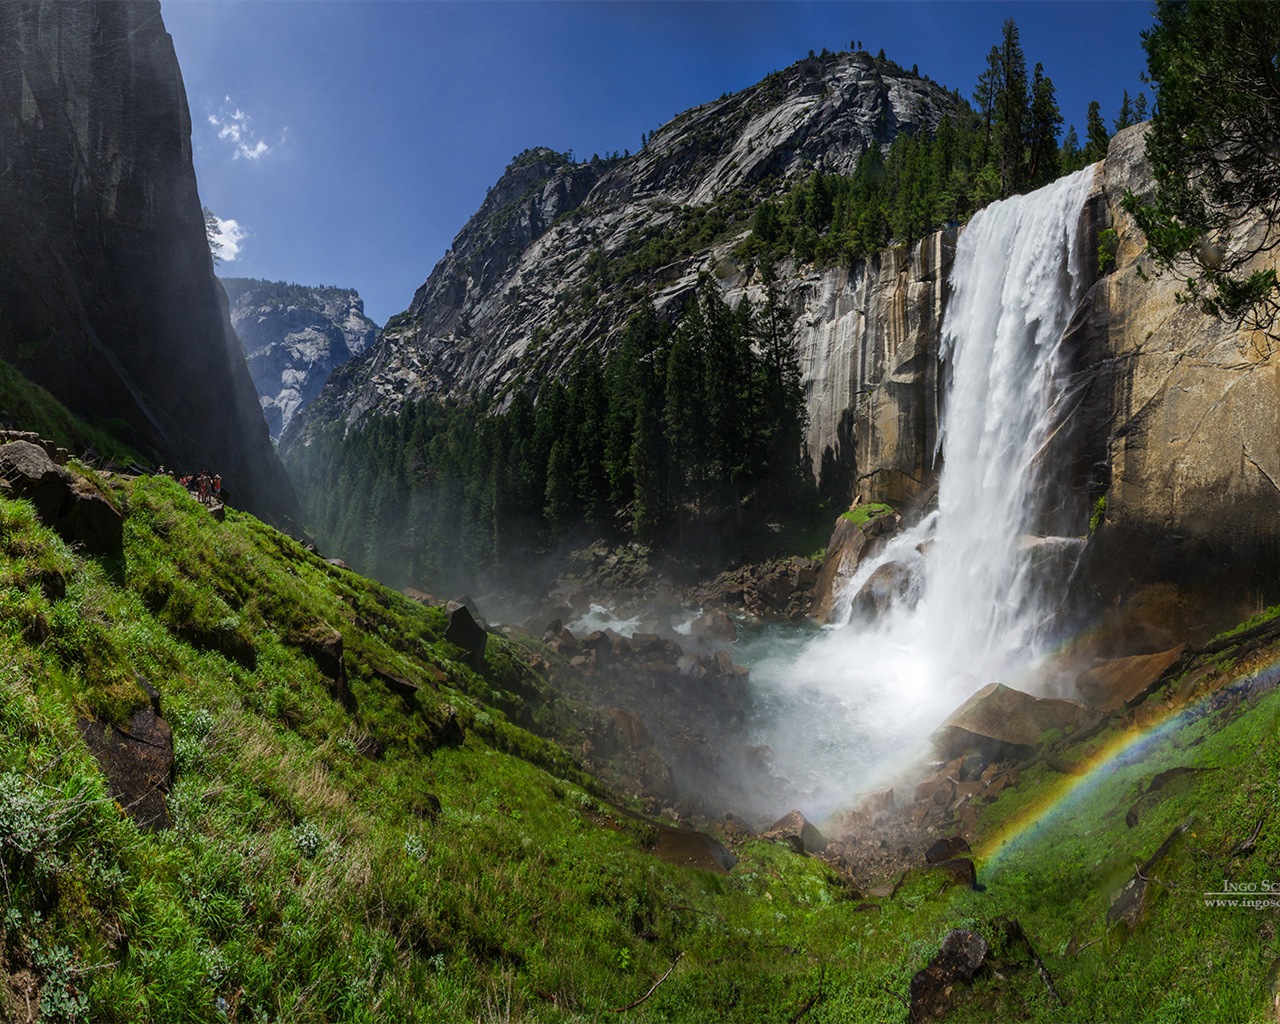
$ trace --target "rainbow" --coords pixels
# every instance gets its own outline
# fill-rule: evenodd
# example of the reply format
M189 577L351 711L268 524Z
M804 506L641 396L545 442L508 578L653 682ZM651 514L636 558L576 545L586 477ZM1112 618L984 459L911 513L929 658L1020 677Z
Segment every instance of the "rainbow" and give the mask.
M1229 690L1268 689L1280 683L1280 655L1275 660L1240 675L1196 701L1170 708L1143 726L1125 730L1105 743L1081 762L1073 774L1048 787L1042 797L1033 801L1014 818L984 839L976 852L989 868L998 867L1003 858L1016 851L1028 839L1042 834L1056 824L1095 790L1103 780L1126 763L1135 760L1192 721L1213 701Z

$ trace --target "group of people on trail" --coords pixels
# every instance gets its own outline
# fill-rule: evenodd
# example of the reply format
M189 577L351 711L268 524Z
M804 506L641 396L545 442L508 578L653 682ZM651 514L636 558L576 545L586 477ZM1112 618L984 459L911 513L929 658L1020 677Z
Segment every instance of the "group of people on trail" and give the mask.
M193 475L177 477L172 470L167 470L162 466L159 470L160 475L166 475L175 479L200 501L208 506L220 503L222 499L222 479L220 474L212 474L206 468Z

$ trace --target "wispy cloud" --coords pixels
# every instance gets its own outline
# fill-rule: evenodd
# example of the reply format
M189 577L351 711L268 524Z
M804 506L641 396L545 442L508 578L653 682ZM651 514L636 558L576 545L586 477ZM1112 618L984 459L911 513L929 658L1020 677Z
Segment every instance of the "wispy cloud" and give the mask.
M271 146L257 134L251 126L251 118L244 110L233 104L230 97L226 96L218 113L208 115L207 121L216 128L218 138L227 141L233 146L233 158L256 161L271 152Z
M223 219L213 215L208 232L210 248L216 260L229 263L235 262L241 252L241 244L248 236L248 232L233 219Z

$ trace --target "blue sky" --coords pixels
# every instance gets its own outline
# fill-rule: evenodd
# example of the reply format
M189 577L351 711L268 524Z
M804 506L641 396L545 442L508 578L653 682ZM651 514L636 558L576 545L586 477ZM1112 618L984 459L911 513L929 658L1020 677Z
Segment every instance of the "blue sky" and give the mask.
M1145 63L1139 33L1152 22L1150 3L1107 0L1064 2L696 2L429 2L425 0L162 0L162 11L181 64L192 114L196 169L202 199L219 217L239 227L238 255L220 266L220 273L355 287L378 324L404 309L513 155L542 144L583 158L639 147L641 136L690 107L742 88L814 51L848 49L852 39L969 96L1006 17L1017 20L1029 66L1040 60L1053 80L1064 116L1082 135L1088 100L1097 98L1110 121L1125 89L1136 95Z

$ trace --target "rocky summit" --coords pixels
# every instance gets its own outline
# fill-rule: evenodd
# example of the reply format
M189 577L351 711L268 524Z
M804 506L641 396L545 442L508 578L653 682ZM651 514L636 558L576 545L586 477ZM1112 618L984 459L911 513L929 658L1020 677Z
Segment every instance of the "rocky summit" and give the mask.
M280 282L224 277L221 282L229 300L231 321L243 346L271 436L276 439L299 411L317 395L333 370L365 350L376 337L377 325L365 315L363 301L355 290L326 287L308 287Z
M309 424L341 419L351 425L370 413L387 414L428 395L468 393L495 394L565 368L582 345L609 345L636 304L650 298L661 312L675 312L705 270L725 282L746 281L748 270L733 259L732 249L745 236L754 205L817 170L850 173L873 142L885 147L900 133L932 129L954 106L954 98L937 83L863 52L811 56L747 89L686 111L649 135L639 153L579 162L543 147L516 156L403 313L389 321L378 344L338 371L295 435L306 437Z

